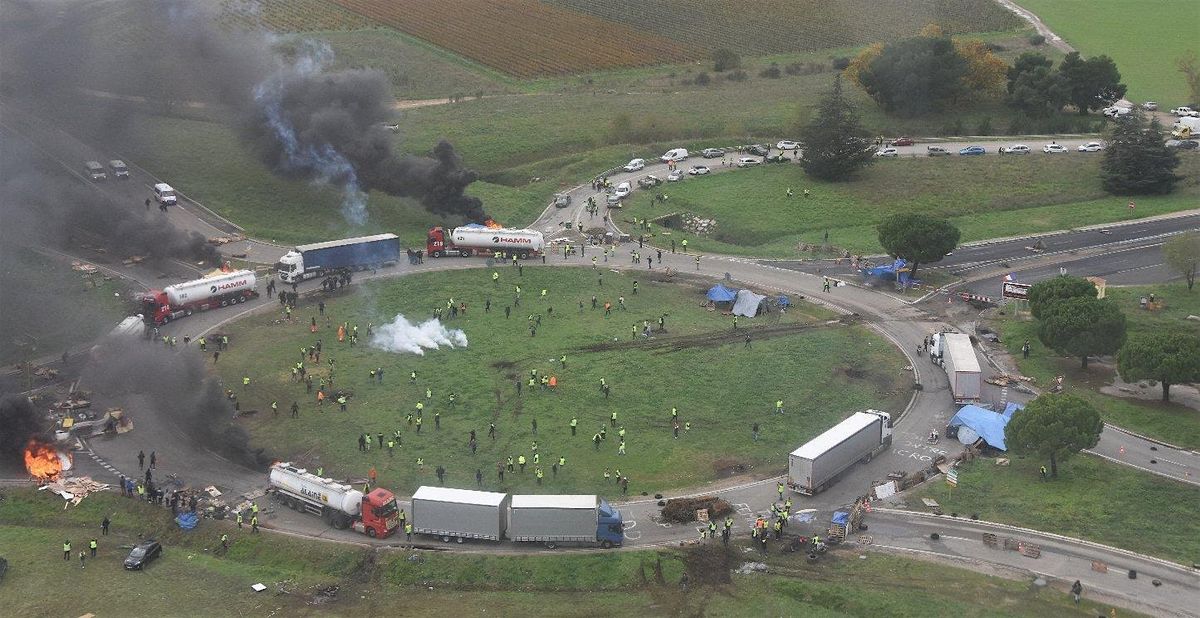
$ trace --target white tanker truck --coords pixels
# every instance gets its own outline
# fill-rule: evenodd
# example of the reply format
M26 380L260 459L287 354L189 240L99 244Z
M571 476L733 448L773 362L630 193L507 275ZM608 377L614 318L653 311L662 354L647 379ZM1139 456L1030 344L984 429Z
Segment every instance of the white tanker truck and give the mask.
M378 487L365 494L349 485L327 478L322 478L289 463L276 463L271 468L269 478L270 493L278 500L291 508L320 516L331 526L338 529L352 528L373 538L384 538L394 533L399 525L398 509L394 493Z
M427 235L427 252L430 257L461 256L481 255L492 256L497 252L507 255L515 255L524 258L540 255L545 248L544 235L536 230L522 229L492 228L481 226L460 226L448 232L443 227L433 227Z
M189 316L194 312L241 303L258 296L255 273L248 270L239 270L215 275L165 287L161 290L151 290L141 296L143 315L158 326L183 316Z

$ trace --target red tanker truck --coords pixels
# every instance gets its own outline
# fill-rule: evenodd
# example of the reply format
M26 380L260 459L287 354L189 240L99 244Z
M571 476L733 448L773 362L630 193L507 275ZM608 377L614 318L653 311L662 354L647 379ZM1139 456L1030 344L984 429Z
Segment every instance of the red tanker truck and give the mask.
M525 229L509 229L470 225L454 228L451 232L441 227L435 227L430 230L427 237L427 253L430 257L467 256L475 255L492 256L497 252L524 258L540 255L544 248L544 237L540 231Z
M247 270L238 270L169 286L159 290L151 290L141 296L144 317L156 325L161 325L184 316L189 316L196 312L241 303L258 296L255 273Z

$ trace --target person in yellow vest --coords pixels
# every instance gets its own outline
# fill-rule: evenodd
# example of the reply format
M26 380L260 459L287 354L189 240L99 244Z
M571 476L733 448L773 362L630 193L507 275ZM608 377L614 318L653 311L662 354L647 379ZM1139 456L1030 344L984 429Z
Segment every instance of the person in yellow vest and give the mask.
M526 464L526 457L522 454L517 457L517 462L520 472L524 473L523 472Z
M71 544L70 540L65 540L63 544L64 561L69 561L71 553Z
M578 421L577 417L572 417L571 422L570 420L569 426L571 431L571 435L574 436L576 435L577 425Z
M406 536L406 541L411 545L412 539L413 527L411 523L407 523L409 524L405 524L404 529Z
M247 376L243 376L242 381L242 383L244 387L248 387L250 385L251 379Z
M95 559L98 547L98 542L96 538L92 538L89 543L90 556Z
M236 515L236 523L239 529L243 528L243 515L241 511L238 511Z
M250 523L251 523L252 533L258 533L258 515L252 515Z
M498 283L499 277L499 273L494 271L492 274L492 280L494 284Z

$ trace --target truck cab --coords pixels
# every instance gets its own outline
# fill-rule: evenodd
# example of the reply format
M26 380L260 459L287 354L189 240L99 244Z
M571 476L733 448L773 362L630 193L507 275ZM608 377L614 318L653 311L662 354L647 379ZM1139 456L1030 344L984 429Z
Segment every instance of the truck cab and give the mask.
M302 254L294 250L285 253L275 265L279 278L284 283L290 283L300 281L304 279L305 270L303 258Z
M399 519L397 503L393 493L383 488L377 488L362 497L361 519L354 522L351 526L354 530L373 538L386 538L395 532L399 525Z
M142 315L146 317L147 322L157 325L161 325L170 321L173 317L169 302L166 293L161 290L151 290L141 296Z
M456 256L463 255L461 251L454 247L452 240L444 227L433 227L429 232L427 238L427 254L431 257Z
M599 499L596 539L603 547L618 546L623 545L624 535L623 519L619 510L613 507L605 499Z

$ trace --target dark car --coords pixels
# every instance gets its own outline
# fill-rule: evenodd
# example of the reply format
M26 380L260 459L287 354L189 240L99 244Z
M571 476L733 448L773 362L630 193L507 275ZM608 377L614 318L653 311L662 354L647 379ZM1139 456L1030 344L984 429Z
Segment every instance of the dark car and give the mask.
M986 153L984 147L978 146L969 146L959 150L957 154L965 156L976 155L982 155Z
M785 163L790 161L791 159L781 154L766 157L765 161L768 163Z
M114 177L118 179L124 179L128 180L130 176L129 170L126 164L120 160L110 160L108 163L110 169Z
M725 152L722 148L707 148L701 151L701 155L705 158L719 158L724 156Z
M900 137L896 139L891 141L890 144L892 146L910 146L914 145L914 140L909 137Z
M757 156L766 157L771 150L765 146L757 144L743 146L741 150L746 153Z
M1194 140L1170 140L1170 141L1179 143L1171 144L1168 141L1168 146L1183 150L1193 150L1200 147L1200 141Z
M161 544L153 540L146 540L136 545L125 560L124 565L125 569L130 570L142 570L149 562L162 555L162 548Z

